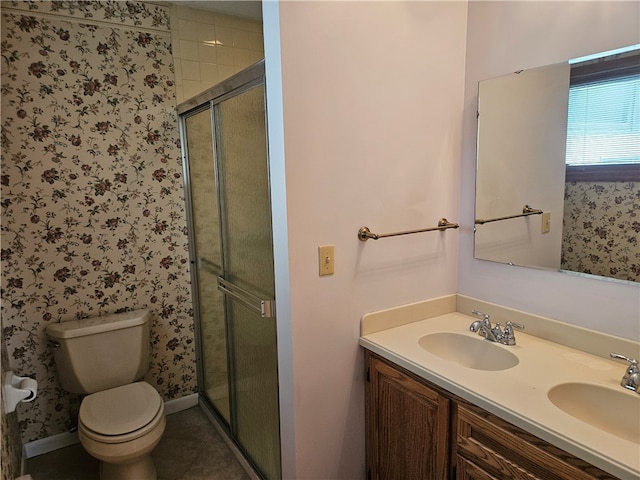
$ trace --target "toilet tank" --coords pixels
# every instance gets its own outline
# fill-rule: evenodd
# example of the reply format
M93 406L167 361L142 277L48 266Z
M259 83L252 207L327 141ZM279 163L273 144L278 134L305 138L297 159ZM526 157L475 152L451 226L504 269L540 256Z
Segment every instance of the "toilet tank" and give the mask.
M145 310L134 311L48 325L45 330L52 341L54 358L61 385L65 390L73 393L88 394L131 383L142 378L148 369L150 356L149 333L150 312Z

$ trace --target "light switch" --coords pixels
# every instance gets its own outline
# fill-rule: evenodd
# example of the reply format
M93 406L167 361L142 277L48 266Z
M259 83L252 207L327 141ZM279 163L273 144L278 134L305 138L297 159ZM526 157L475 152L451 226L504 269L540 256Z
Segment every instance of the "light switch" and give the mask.
M318 249L319 275L321 276L334 274L334 245L328 245L326 246L319 246Z
M543 234L548 233L550 232L551 212L543 212L542 214L541 227L541 233Z

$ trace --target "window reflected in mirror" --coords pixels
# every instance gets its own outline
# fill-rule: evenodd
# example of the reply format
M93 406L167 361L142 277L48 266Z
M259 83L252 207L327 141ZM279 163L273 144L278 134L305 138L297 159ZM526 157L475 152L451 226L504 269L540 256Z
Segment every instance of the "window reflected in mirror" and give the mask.
M561 269L632 281L640 281L640 248L638 241L640 230L640 50L633 49L571 63L567 129L565 201L564 212Z

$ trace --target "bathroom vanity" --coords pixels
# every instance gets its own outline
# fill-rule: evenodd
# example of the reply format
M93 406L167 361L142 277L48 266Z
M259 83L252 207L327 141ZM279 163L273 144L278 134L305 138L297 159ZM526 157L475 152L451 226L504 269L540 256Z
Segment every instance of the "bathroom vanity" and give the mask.
M628 356L638 355L640 347L636 342L605 335L460 296L455 295L366 315L363 319L360 343L366 350L366 408L367 478L466 479L616 479L628 480L640 478L640 395L618 385L625 371L625 363L608 359L608 350ZM516 345L508 346L490 342L469 331L469 326L476 318L459 311L484 310L504 325L507 320L524 324L526 329L541 336L516 331Z
M389 362L367 350L366 359L368 378L366 389L367 407L368 470L371 478L470 479L487 480L500 478L519 479L533 479L537 478L571 480L613 479L617 478L497 417L484 410Z

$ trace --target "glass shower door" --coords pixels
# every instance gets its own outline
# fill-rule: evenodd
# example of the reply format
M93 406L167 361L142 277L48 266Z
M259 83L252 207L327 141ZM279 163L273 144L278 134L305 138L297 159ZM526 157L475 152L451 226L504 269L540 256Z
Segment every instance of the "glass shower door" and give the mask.
M220 203L224 273L218 280L218 288L225 293L231 374L231 400L233 405L232 428L236 440L263 474L270 479L280 478L280 450L276 331L274 304L275 295L269 178L266 132L264 86L261 84L217 103L214 110Z
M201 348L198 369L201 384L206 396L226 422L230 423L230 418L227 337L224 312L224 296L217 288L217 279L222 273L222 258L217 187L217 176L215 171L212 114L210 105L203 109L184 118L184 135L188 152L188 172L190 200L190 210L192 237L192 259L196 264L194 281L197 315Z
M199 345L198 352L199 387L204 406L220 420L231 438L263 479L281 479L274 270L264 84L264 63L260 62L202 93L201 103L196 106L189 100L178 107L185 158L185 192L187 200L196 328Z

